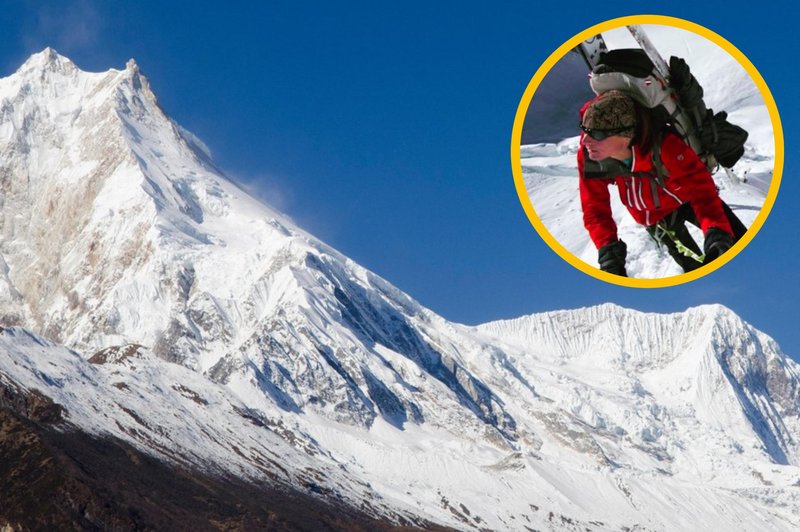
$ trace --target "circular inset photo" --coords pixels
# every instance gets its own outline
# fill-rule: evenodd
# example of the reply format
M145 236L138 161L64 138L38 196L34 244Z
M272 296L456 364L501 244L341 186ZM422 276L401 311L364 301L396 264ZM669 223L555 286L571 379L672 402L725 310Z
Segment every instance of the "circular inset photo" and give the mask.
M565 260L588 275L620 285L638 287L667 287L696 279L718 269L746 247L763 224L777 196L783 161L783 139L778 110L767 86L752 63L726 39L699 25L671 17L643 15L616 19L594 26L568 40L545 61L528 85L517 112L512 135L512 164L516 187L525 212L540 236Z

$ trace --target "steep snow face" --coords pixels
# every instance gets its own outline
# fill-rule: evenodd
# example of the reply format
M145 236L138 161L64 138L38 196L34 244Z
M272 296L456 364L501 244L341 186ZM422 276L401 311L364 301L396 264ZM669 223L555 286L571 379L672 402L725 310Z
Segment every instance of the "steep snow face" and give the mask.
M559 373L575 376L582 393L565 395L558 378L552 385L552 390L545 392L540 378L539 392L569 400L571 411L590 427L635 436L639 443L672 459L692 461L692 469L711 476L732 474L736 460L765 460L778 464L800 465L799 416L798 365L782 354L774 341L749 326L723 306L699 307L680 314L665 315L634 313L609 304L579 311L549 313L482 325L480 329L534 357L535 361L559 368ZM628 394L634 408L619 410L615 394ZM719 456L728 456L733 462L722 460Z
M159 323L140 323L148 314L129 316L123 305L121 317L111 312L114 299L124 299L144 312L148 307L169 308L172 298L168 286L152 287L145 293L137 293L136 277L168 266L154 256L170 223L184 223L172 211L190 212L192 207L178 194L178 184L203 166L171 122L159 110L154 96L132 60L125 70L94 74L82 72L69 60L48 49L31 57L15 74L0 81L2 104L0 155L2 162L2 252L4 259L3 322L28 323L53 338L82 348L104 346L109 338L124 337L126 328L137 328L149 344ZM156 154L181 163L175 185L160 182ZM186 239L193 237L191 226L182 226ZM134 292L133 298L121 294Z
M247 195L215 169L205 146L165 116L136 64L99 74L86 73L49 49L0 82L2 197L0 224L0 311L6 328L0 343L0 380L43 392L67 408L69 421L86 430L120 437L166 459L268 480L277 456L286 457L285 471L271 480L320 486L353 501L370 501L377 513L416 515L455 526L499 529L645 526L656 530L702 524L727 529L790 528L799 524L800 503L791 486L798 481L798 369L773 343L721 307L705 307L670 316L646 315L612 306L531 316L472 328L450 323L295 226L285 217ZM687 510L676 517L675 504Z
M17 73L0 81L5 137L0 144L5 169L2 238L3 323L24 325L89 357L96 351L115 345L140 344L166 360L180 363L282 411L317 411L340 421L368 426L380 415L399 426L409 422L444 420L451 406L465 404L472 414L457 424L482 429L486 421L504 438L513 438L513 423L475 377L466 372L456 358L433 347L415 323L430 321L429 313L399 291L294 226L287 218L248 196L219 173L198 141L165 116L137 66L131 60L125 70L93 75L82 71L50 49L32 57ZM400 356L396 363L377 355L380 348Z

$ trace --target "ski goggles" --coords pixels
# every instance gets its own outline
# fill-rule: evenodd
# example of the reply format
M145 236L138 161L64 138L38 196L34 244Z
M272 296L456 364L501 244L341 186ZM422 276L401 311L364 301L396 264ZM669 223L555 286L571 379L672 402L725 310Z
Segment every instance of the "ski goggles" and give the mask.
M579 128L586 134L595 140L601 141L611 136L617 135L624 132L634 129L635 126L632 125L619 128L609 129L600 129L586 128L583 124L579 124Z

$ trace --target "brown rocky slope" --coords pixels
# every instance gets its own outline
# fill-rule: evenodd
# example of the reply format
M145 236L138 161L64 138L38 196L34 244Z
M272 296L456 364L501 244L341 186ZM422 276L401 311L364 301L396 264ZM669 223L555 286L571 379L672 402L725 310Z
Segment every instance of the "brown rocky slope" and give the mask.
M62 408L40 393L22 390L0 378L0 530L391 530L406 529L370 517L366 512L323 501L306 494L289 492L269 486L258 486L233 478L214 477L201 472L173 467L141 452L128 444L111 438L99 438L77 430L64 421Z

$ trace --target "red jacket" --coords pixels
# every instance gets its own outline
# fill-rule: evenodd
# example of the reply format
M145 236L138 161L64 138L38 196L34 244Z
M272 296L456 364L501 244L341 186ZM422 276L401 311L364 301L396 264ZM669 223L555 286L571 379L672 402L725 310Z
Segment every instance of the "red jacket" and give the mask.
M650 153L642 153L640 146L633 145L633 159L631 172L607 178L584 177L584 162L583 133L578 156L580 191L584 224L591 238L598 249L618 239L616 225L612 217L608 185L616 183L622 201L636 222L646 226L654 225L685 203L690 203L704 234L712 227L716 227L733 235L733 231L724 213L721 200L711 174L692 149L673 133L666 133L661 143L661 161L668 174L664 182L664 187L652 186L653 178L656 174ZM656 207L656 195L660 206Z

